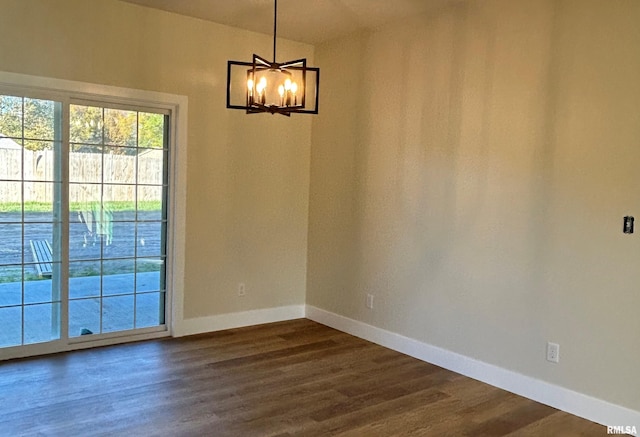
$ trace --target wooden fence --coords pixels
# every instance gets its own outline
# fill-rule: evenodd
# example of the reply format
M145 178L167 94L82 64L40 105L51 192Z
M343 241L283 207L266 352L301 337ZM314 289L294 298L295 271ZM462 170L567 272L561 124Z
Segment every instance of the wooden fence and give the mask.
M163 177L163 150L149 150L134 156L94 153L70 153L69 160L70 202L78 202L113 201L132 201L136 199L136 189L138 201L161 200ZM0 203L13 202L52 202L53 198L54 164L53 150L35 151L16 149L0 149Z

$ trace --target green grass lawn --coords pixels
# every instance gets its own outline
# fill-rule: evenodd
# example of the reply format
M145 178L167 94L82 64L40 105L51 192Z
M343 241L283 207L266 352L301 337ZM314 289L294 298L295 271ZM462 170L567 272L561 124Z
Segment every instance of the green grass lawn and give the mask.
M159 211L162 206L161 201L141 201L136 204L134 201L114 201L105 203L106 209L116 212L131 211ZM51 212L53 207L52 203L42 202L24 202L24 213ZM0 213L18 213L22 212L23 203L18 202L6 202L0 204ZM76 203L70 203L70 211L80 211L86 209L86 204Z
M153 263L145 262L144 259L139 259L134 269L130 261L124 262L119 265L112 262L108 264L108 267L102 265L102 269L99 261L81 268L72 269L69 275L70 278L92 276L120 274L130 273L128 274L138 273L160 271L162 266L157 263ZM50 277L40 277L35 271L31 272L24 270L24 277L22 276L23 272L22 266L9 266L4 268L0 274L0 283L8 283L12 282L50 280Z
M0 274L0 283L21 282L23 279L22 275L23 271L22 266L5 266ZM24 274L24 281L33 281L45 279L49 279L38 276L34 268L34 272L32 273L25 271Z

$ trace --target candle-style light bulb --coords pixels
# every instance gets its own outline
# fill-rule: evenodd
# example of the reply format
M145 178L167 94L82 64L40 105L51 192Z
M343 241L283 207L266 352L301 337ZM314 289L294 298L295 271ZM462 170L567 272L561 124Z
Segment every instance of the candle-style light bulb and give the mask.
M287 78L284 83L284 90L286 90L286 95L284 100L284 104L287 106L291 106L291 87L292 81L288 78Z
M279 85L278 90L278 91L280 98L280 106L283 106L284 104L284 98L285 88L283 85Z
M253 79L249 78L247 81L248 97L248 101L249 105L252 105L253 103L253 99L254 83Z
M297 90L298 88L297 83L293 82L291 85L291 93L293 94L294 98L294 106L298 105L297 104L297 94L296 96Z
M260 103L264 105L266 100L265 93L264 91L266 87L266 79L262 78L259 82L256 87L256 90L258 94L258 98L260 102Z

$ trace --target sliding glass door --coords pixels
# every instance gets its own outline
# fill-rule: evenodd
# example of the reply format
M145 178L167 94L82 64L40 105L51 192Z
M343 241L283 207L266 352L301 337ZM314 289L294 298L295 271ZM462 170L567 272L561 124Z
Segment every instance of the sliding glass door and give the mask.
M168 176L168 144L169 112L110 103L61 101L6 95L0 95L0 328L0 348L23 347L31 344L99 339L166 329L166 291Z

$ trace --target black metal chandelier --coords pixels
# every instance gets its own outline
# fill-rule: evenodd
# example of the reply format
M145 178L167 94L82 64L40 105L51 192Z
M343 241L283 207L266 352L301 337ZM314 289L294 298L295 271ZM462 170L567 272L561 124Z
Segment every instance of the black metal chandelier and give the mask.
M277 0L274 0L273 63L255 54L253 56L253 62L228 61L227 76L227 108L244 110L248 113L258 113L265 112L273 114L279 113L288 116L292 113L318 114L319 68L307 67L306 58L282 63L276 63Z

